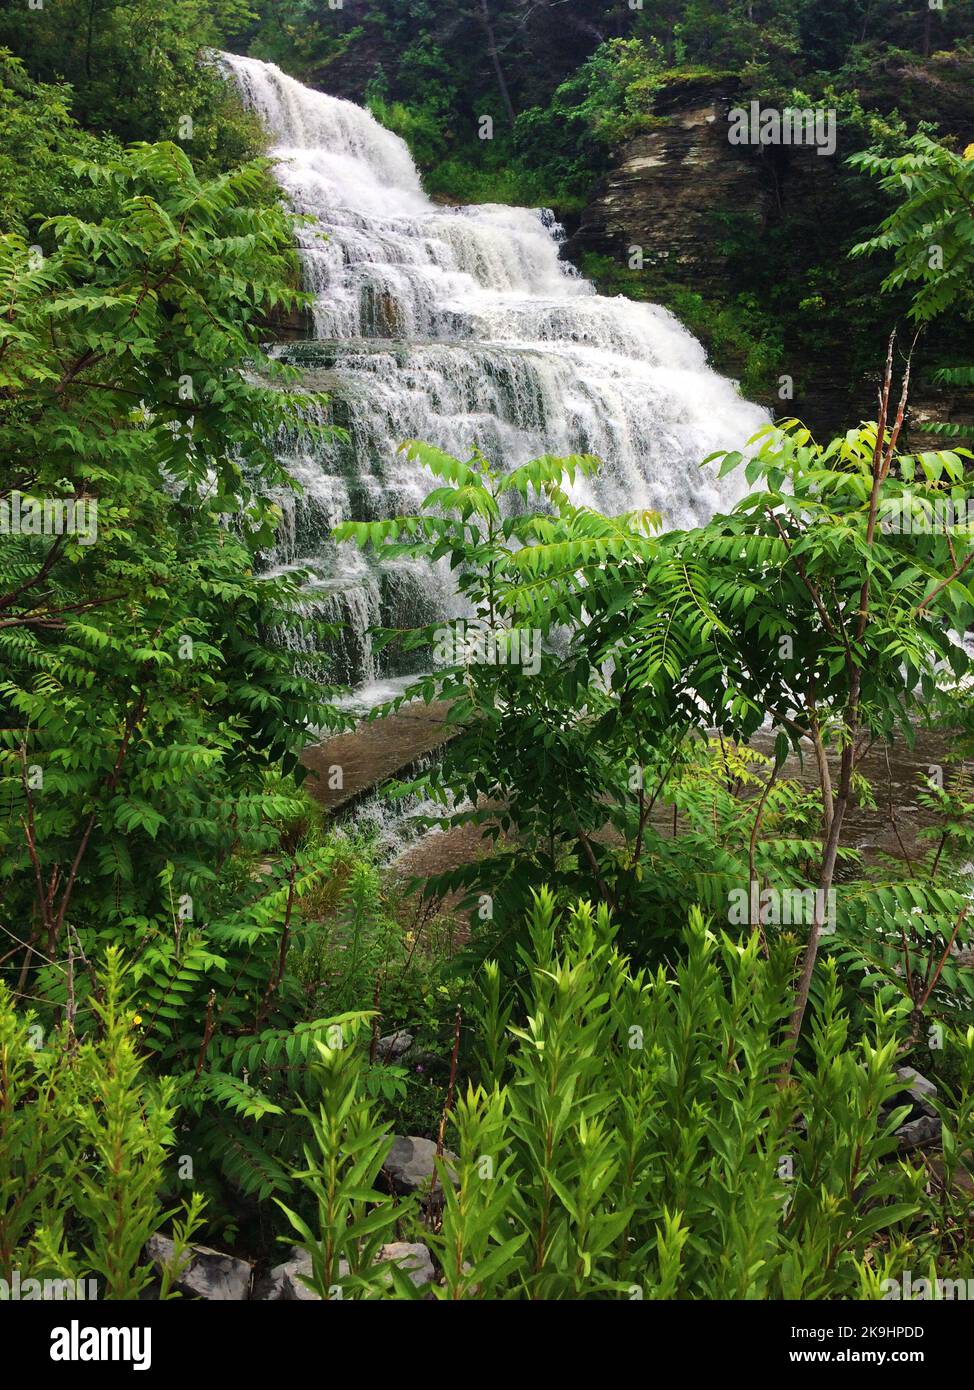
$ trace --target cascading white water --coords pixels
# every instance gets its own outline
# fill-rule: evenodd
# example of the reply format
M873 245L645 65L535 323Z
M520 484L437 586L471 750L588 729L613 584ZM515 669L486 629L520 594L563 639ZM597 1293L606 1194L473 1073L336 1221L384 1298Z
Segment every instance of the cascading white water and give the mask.
M406 144L355 104L308 89L271 64L250 58L222 55L245 100L272 131L277 176L295 210L315 219L297 232L306 282L314 297L315 344L289 344L280 354L311 369L310 379L334 392L352 443L311 456L285 441L289 465L306 489L281 536L279 563L313 562L325 600L337 605L355 632L356 654L346 677L373 681L379 674L362 628L369 620L391 626L429 620L449 602L443 579L403 565L378 577L357 557L336 554L326 541L329 526L348 516L368 519L414 511L431 484L428 474L396 453L402 439L417 437L465 458L474 444L507 468L542 454L595 453L606 463L599 476L580 485L579 497L606 512L656 508L670 527L696 524L735 499L738 484L698 465L714 449L738 447L769 417L708 366L703 348L667 310L599 294L558 256L560 229L545 211L494 205L445 208L427 198Z

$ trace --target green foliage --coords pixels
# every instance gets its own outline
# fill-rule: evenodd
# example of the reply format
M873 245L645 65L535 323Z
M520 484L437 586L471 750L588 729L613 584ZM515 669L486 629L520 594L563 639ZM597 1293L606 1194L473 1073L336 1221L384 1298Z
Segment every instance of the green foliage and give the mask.
M929 321L958 299L971 304L974 267L974 145L962 157L921 133L907 142L907 152L889 159L869 150L854 157L852 163L880 179L884 190L901 195L898 206L882 223L878 235L852 249L855 256L882 250L894 252L895 266L883 282L884 290L894 290L905 284L918 285L909 314L918 322Z
M384 126L405 140L418 164L425 169L435 164L442 158L446 148L446 136L437 114L425 106L417 109L400 102L387 102L377 94L371 93L368 104L372 115ZM456 189L455 194L459 201L475 201L465 197L462 189Z
M79 128L70 115L70 91L62 85L40 85L29 80L22 60L0 48L0 231L16 233L31 241L40 241L39 221L53 213L74 212L87 219L98 214L101 202L100 190L77 174L75 160L115 159L121 151L111 138L99 137Z
M364 1067L361 1057L340 1025L330 1044L317 1043L319 1058L315 1071L321 1094L315 1111L305 1106L298 1113L307 1123L313 1142L303 1146L307 1167L296 1175L315 1198L316 1226L314 1233L298 1213L279 1203L312 1259L312 1273L307 1285L323 1299L353 1297L383 1288L382 1277L402 1287L401 1275L376 1259L390 1230L409 1213L409 1205L396 1207L389 1196L375 1192L375 1182L393 1141L364 1093Z
M108 950L98 981L94 1006L102 1029L99 1035L77 1043L69 1007L67 1024L45 1034L36 1014L18 1015L6 986L0 985L0 1275L9 1282L17 1270L21 1279L97 1279L98 1297L136 1299L154 1274L142 1255L146 1240L178 1212L164 1210L161 1198L175 1136L176 1107L172 1080L147 1078L120 952ZM201 1219L202 1201L196 1194L183 1207L175 1253L177 1261ZM164 1297L175 1269L164 1272Z
M489 1092L469 1084L467 1092L459 1098L451 1119L457 1135L458 1156L455 1162L438 1161L437 1170L444 1201L440 1229L428 1238L442 1270L442 1282L433 1287L437 1298L452 1300L491 1296L525 1264L529 1231L511 1232L510 1212L513 1186L520 1178L514 1154L505 1144L509 1134L508 1093L494 1086Z
M554 185L546 171L540 171L518 157L507 141L499 139L488 143L485 151L472 155L469 149L451 153L424 172L424 187L431 196L459 204L496 203L537 208L556 205L561 213L581 210L585 200L569 184ZM392 128L405 134L407 128L393 124Z
M965 525L929 526L937 499L952 497L960 516L969 491L959 451L883 457L873 425L820 447L796 421L760 432L745 471L752 490L730 513L695 531L654 534L658 519L646 513L606 518L571 500L566 486L598 462L543 458L502 475L477 452L465 463L413 442L404 447L439 479L420 515L375 523L345 523L335 534L389 556L449 557L475 633L492 634L497 651L532 633L538 647L534 666L484 656L487 646L451 645L458 628L442 626L385 636L440 652L441 668L416 682L401 698L446 699L457 731L437 766L410 785L443 802L442 825L477 824L497 843L495 853L433 881L426 891L465 889L489 895L495 931L512 932L528 887L555 881L564 895L591 894L614 910L626 948L653 959L673 944L688 900L726 917L731 895L754 883L782 893L820 888L829 828L857 792L858 760L867 741L913 740L915 722L970 726L969 655L957 638L974 616L974 598L963 571L972 545ZM837 840L839 924L865 950L901 937L901 913L920 907L930 949L944 950L969 881L946 873L967 851L947 819L951 850L901 867L895 891L851 876L855 851ZM810 744L820 749L820 790L812 795L779 771L789 749L803 758ZM772 758L741 749L767 722L775 744ZM952 1007L971 1011L966 989L956 978ZM741 454L722 455L723 471L745 464Z
M969 777L962 767L942 786L935 780L922 782L917 801L936 820L918 833L921 851L912 857L883 860L866 881L848 886L843 893L843 927L837 938L841 961L862 976L858 987L877 987L887 999L900 998L911 1004L912 1041L919 1042L922 1029L933 1046L937 1038L936 1020L947 1020L956 1025L970 1018L974 1004L974 979L965 953L969 930L971 852L974 847L974 805Z
M0 505L25 497L87 509L87 531L4 533L0 550L0 923L9 978L41 1007L24 1021L0 998L0 1251L4 1273L98 1277L109 1297L136 1297L149 1279L140 1251L159 1225L178 1104L181 1147L194 1158L222 1232L273 1195L313 1256L313 1287L323 1296L415 1296L402 1271L374 1264L391 1229L415 1218L374 1191L391 1126L435 1130L444 1087L346 1044L374 1009L434 1047L469 981L440 982L426 918L408 924L368 853L306 830L298 758L308 731L340 722L281 635L311 635L297 576L259 576L290 480L274 454L280 431L310 431L321 412L259 348L272 317L300 305L291 221L278 207L265 163L245 163L264 139L201 46L233 41L296 63L323 86L370 43L369 104L414 147L432 189L450 197L578 206L618 145L658 124L657 102L736 72L755 94L837 107L847 145L881 142L857 161L903 201L865 249L895 252L890 292L920 285L916 319L968 305L970 162L922 135L901 155L904 127L870 75L891 52L870 31L882 19L901 63L920 32L901 4L837 3L827 42L800 6L654 2L603 25L603 5L421 4L328 17L301 0L250 13L238 0L69 0L1 20L0 93L0 449L7 464ZM956 1260L968 1235L973 1036L955 1032L944 1061L944 1178L935 1213L916 1169L893 1162L892 1063L934 1019L955 1029L971 1019L974 990L965 960L972 800L962 776L921 793L936 826L913 859L863 866L840 834L864 741L909 737L918 720L970 730L970 661L956 637L974 618L967 528L886 524L968 502L964 449L898 454L888 420L820 446L794 421L761 437L745 462L751 496L700 531L662 535L652 514L603 517L576 502L574 485L598 460L542 458L506 474L411 443L438 481L420 516L346 525L339 534L391 557L450 561L466 608L508 657L517 632L538 633L538 669L449 657L406 695L447 699L458 735L417 785L443 802L445 824L478 824L495 843L485 860L428 885L476 892L489 911L466 959L489 952L473 1064L453 1109L459 1186L443 1165L436 1297L870 1297L909 1263ZM836 224L860 237L871 206L843 175L829 216L818 199L783 212L757 265L751 228L717 214L716 236L745 262L730 306L618 272L612 288L667 301L740 368L747 390L769 385L785 343L870 342L887 304L835 258ZM786 1088L775 1083L792 1058L794 936L752 909L751 889L804 893L831 878L839 864L838 929L812 982L812 1022ZM721 920L743 890L748 940L711 936L691 902ZM165 1297L202 1214L196 1195L178 1217ZM818 750L819 791L784 773L783 758ZM444 633L386 633L422 655ZM928 274L930 237L947 252L947 273ZM820 922L807 922L806 968L812 971ZM773 755L746 745L770 721ZM476 140L482 113L495 117L497 141ZM951 41L965 32L955 15L936 22Z
M244 110L234 90L223 79L211 59L201 60L201 49L219 47L250 17L247 0L60 0L56 6L7 6L0 18L0 43L18 53L27 65L31 77L43 83L66 83L71 89L74 118L85 128L111 133L123 141L181 140L200 168L212 173L251 158L264 147L259 123ZM49 206L48 213L65 209Z
M278 63L304 80L310 77L315 69L342 58L363 34L363 27L348 21L340 8L323 12L316 0L260 0L251 7L250 23L246 26L249 37L248 49L255 56Z
M444 1202L438 1229L414 1232L431 1245L441 1270L431 1292L439 1299L794 1299L883 1297L889 1280L933 1262L944 1276L970 1269L962 1244L972 1224L971 1194L953 1180L972 1170L970 1114L974 1084L974 1031L951 1038L959 1078L943 1109L952 1164L949 1186L929 1193L926 1167L897 1157L894 1131L906 1112L894 1099L903 1084L895 1072L903 1012L877 1005L862 1038L853 1042L833 965L826 972L807 1065L798 1065L788 1085L779 1086L793 945L782 941L766 955L756 932L744 941L712 932L693 911L678 964L652 973L635 970L617 948L608 912L582 902L561 918L551 894L543 891L532 905L505 1057L461 1093L451 1117L458 1162L439 1166ZM322 1055L340 1073L314 1122L313 1186L323 1207L318 1232L296 1223L305 1245L320 1263L314 1285L325 1294L341 1241L354 1250L366 1222L354 1205L360 1197L375 1205L366 1234L378 1240L391 1215L378 1194L358 1190L358 1178L372 1175L380 1149L371 1111L354 1093L355 1061L340 1052ZM350 1257L347 1284L365 1297L411 1297L412 1289L361 1259L355 1280ZM481 1028L495 1011L488 967ZM333 1157L341 1148L347 1173Z
M421 1054L439 1045L454 995L439 984L440 961L449 948L435 939L420 941L393 912L392 893L381 883L369 845L319 831L313 823L286 860L263 874L260 886L250 883L250 901L199 927L177 921L179 936L167 936L145 923L123 924L116 934L135 954L133 980L139 1000L142 1040L157 1067L173 1076L181 1109L185 1150L193 1159L199 1182L211 1196L213 1224L232 1232L234 1223L219 1202L228 1192L251 1203L295 1195L292 1171L301 1151L301 1129L293 1103L314 1104L319 1084L315 1074L319 1044L378 1008L383 1031L411 1030ZM437 1076L375 1059L362 1081L371 1098L381 1099L401 1131L434 1129L443 1102ZM60 996L57 972L47 971L37 982L53 1000ZM424 937L435 933L435 925L426 922ZM83 986L80 1020L86 1019ZM234 872L232 860L220 877Z
M428 37L407 46L401 57L401 78L397 86L397 100L389 100L389 81L381 68L377 69L364 94L371 113L384 125L405 139L421 169L430 170L447 156L456 138L454 123L458 94L456 86L446 75L449 68L449 57ZM453 195L463 200L463 191L456 189Z
M64 215L49 220L52 254L39 258L14 235L0 240L0 446L8 464L1 501L9 517L18 497L86 508L86 523L5 533L0 551L0 710L0 862L5 885L1 924L15 948L6 968L50 1010L65 1004L64 959L71 932L94 963L111 944L124 948L140 993L146 1045L192 1095L187 1102L229 1168L237 1149L221 1141L208 1102L239 1115L261 1111L238 1056L246 1040L272 1054L300 1012L284 976L294 913L329 871L327 854L291 852L290 826L305 808L292 779L309 725L330 726L329 692L308 679L278 637L285 629L314 630L301 609L300 576L269 580L254 573L280 517L271 495L293 485L272 451L277 429L303 429L309 404L258 347L267 312L298 303L290 222L278 208L259 205L266 170L260 163L202 180L177 145L142 146L82 172L104 201L99 221ZM89 974L78 971L78 1030L99 1026Z
M908 142L907 153L888 158L874 151L863 152L852 161L865 172L878 178L887 193L900 195L898 204L882 223L877 235L853 248L852 255L868 255L880 251L893 252L894 266L882 284L889 293L906 286L917 286L909 313L922 326L951 309L958 309L970 321L974 302L974 145L968 146L961 156L921 133ZM946 367L934 372L933 379L940 386L970 388L974 383L974 368ZM922 427L929 432L950 440L967 439L970 429L953 422L931 422Z
M198 180L181 151L172 145L143 148L88 174L117 198L118 216L94 225L66 216L52 220L57 250L37 261L16 237L0 244L4 321L0 336L0 442L10 465L3 496L9 509L15 494L87 507L87 522L53 535L22 533L5 536L2 552L3 739L4 874L14 879L6 908L41 931L52 954L69 913L78 926L155 916L174 932L174 908L183 894L197 895L197 916L210 907L219 861L236 845L253 854L271 848L294 799L267 789L271 769L294 766L308 720L327 717L318 691L300 678L287 654L261 639L299 617L296 585L255 578L254 553L273 533L276 511L260 494L289 482L266 443L277 424L301 419L301 404L286 393L257 385L241 369L261 362L257 339L266 306L293 302L289 227L281 214L246 205L263 171L255 165L207 183Z
M593 184L606 157L630 137L653 125L653 99L660 85L662 65L657 51L639 40L619 38L603 42L570 78L556 88L546 106L530 108L519 113L515 126L515 151L531 166L543 170L550 187L583 197ZM552 195L552 201L563 207L563 197Z

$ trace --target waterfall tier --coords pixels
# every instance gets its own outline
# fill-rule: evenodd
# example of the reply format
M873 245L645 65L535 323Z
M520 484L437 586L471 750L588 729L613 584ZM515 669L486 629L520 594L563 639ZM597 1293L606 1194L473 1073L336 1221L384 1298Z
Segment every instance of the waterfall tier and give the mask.
M672 527L697 524L735 499L738 483L699 468L699 460L717 449L739 447L768 417L708 366L702 345L661 307L601 296L559 257L560 228L547 211L494 205L445 207L427 198L406 144L359 106L307 88L270 63L227 54L222 59L249 105L271 131L276 174L294 210L312 219L297 232L305 282L314 297L315 341L281 347L278 354L307 368L309 382L332 392L336 416L350 431L350 443L308 454L297 441L281 441L287 464L306 492L289 510L275 560L279 564L311 563L319 604L350 627L341 677L354 682L380 678L366 631L369 624L404 625L450 611L449 577L408 566L382 567L329 544L328 529L340 519L391 516L415 510L431 484L424 471L395 452L403 438L418 437L464 458L474 444L508 468L539 454L595 453L605 461L601 474L578 485L576 496L607 512L651 507Z

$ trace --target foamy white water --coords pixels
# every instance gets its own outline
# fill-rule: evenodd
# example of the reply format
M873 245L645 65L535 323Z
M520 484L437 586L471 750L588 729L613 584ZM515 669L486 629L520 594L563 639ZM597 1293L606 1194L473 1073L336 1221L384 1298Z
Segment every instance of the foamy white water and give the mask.
M580 498L607 512L653 507L670 527L697 524L738 497L741 483L697 466L714 449L739 447L769 417L708 366L702 345L664 308L600 295L557 255L561 230L546 211L493 205L444 208L427 198L406 144L360 107L303 86L275 66L255 59L222 55L245 100L272 131L277 175L294 209L315 219L298 233L306 285L313 294L316 343L284 346L281 356L325 371L351 435L351 447L310 455L285 440L289 465L307 492L281 533L280 564L311 558L321 575L320 586L356 630L355 679L381 678L360 625L428 620L448 602L448 580L407 566L378 575L360 559L336 555L326 541L329 525L350 516L366 519L414 511L431 485L427 473L395 452L402 439L417 437L466 458L474 444L506 468L543 453L595 453L605 461L600 476L581 485Z

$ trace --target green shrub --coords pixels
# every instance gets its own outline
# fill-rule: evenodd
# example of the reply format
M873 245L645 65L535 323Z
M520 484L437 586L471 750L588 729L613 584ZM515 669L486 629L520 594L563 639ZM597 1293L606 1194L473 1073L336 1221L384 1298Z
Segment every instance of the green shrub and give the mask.
M966 502L964 459L959 452L898 453L899 428L866 426L822 446L795 420L764 426L749 444L754 454L720 453L722 473L740 466L751 489L730 513L693 530L662 532L652 511L605 516L572 500L565 485L601 466L594 457L542 457L503 474L476 450L464 461L412 440L402 446L440 481L417 516L339 525L335 536L391 556L449 557L474 628L448 647L443 662L396 699L448 700L456 731L437 763L409 786L441 802L443 826L478 825L495 851L425 883L427 893L467 889L488 897L494 938L506 940L506 971L529 889L554 883L563 902L582 896L600 900L613 910L626 948L642 963L655 963L674 948L689 903L730 921L731 893L808 892L800 914L748 912L755 926L805 925L809 944L795 1008L794 1035L799 1036L819 942L833 937L881 962L883 987L895 990L899 971L927 1015L974 1021L974 984L949 958L953 946L965 947L971 878L963 785L951 782L946 800L933 806L944 845L926 855L852 873L861 853L848 835L847 810L871 795L858 763L867 742L889 746L918 725L970 730L974 709L969 683L971 659L957 636L973 620L974 596L962 580L972 556L966 525L947 533L894 524L903 511L919 516L945 493ZM532 634L537 663L490 659L483 638L489 631L495 646ZM814 753L818 787L811 793L782 771L785 758ZM943 960L937 994L916 990L916 960ZM409 645L444 648L442 623L405 634ZM748 749L763 724L775 741L773 758Z
M258 563L280 520L271 494L293 484L270 443L279 427L305 427L309 399L278 388L289 381L260 350L267 314L299 304L291 222L280 208L261 205L268 170L259 162L204 180L178 145L139 146L82 172L101 203L99 221L59 215L50 226L51 254L38 257L19 236L0 237L0 448L9 464L3 492L89 507L90 536L10 534L0 548L0 806L0 873L4 880L4 923L16 931L10 965L21 991L38 999L44 1026L67 1001L63 966L71 931L96 967L110 945L124 949L144 1019L143 1041L161 1071L176 1076L188 1120L201 1116L194 1159L216 1156L232 1172L237 1149L213 1117L262 1109L243 1073L259 1071L250 1049L275 1061L300 1013L286 976L288 944L303 895L317 889L331 861L317 850L293 853L292 825L305 806L295 786L309 726L329 727L329 692L310 678L274 634L303 624L299 579L262 578ZM100 1028L89 970L77 969L75 1027L80 1037ZM290 1054L312 1044L302 1034Z
M0 1276L9 1282L18 1270L21 1279L97 1279L99 1298L136 1299L154 1275L142 1252L148 1238L179 1212L163 1209L162 1194L175 1135L174 1083L146 1076L137 1018L126 995L130 983L118 951L108 950L92 1002L99 1021L100 1033L79 1042L72 1031L70 1009L63 1025L44 1036L34 1014L18 1015L6 986L0 984ZM164 1293L193 1231L200 1223L201 1199L195 1194L182 1208L172 1266L167 1272Z
M296 1175L313 1196L317 1220L315 1233L297 1212L278 1202L312 1258L312 1272L308 1285L324 1299L341 1298L357 1291L369 1292L389 1269L377 1259L385 1237L409 1209L395 1207L389 1195L379 1195L374 1186L393 1142L366 1093L366 1070L363 1056L352 1046L346 1046L360 1020L348 1019L330 1029L328 1043L317 1043L318 1060L315 1070L321 1096L315 1109L303 1105L298 1112L310 1129L311 1141L303 1146L307 1166Z
M456 1165L438 1164L443 1216L429 1232L405 1206L399 1220L432 1246L440 1268L437 1298L812 1299L882 1297L885 1280L935 1266L943 1276L970 1270L963 1246L974 1229L974 1203L959 1181L974 1168L974 1029L952 1038L959 1080L944 1113L950 1171L929 1195L926 1165L899 1157L894 1133L907 1111L891 1101L903 1083L895 1075L906 1012L877 1005L863 1037L853 1041L833 962L824 968L808 1060L781 1083L796 943L783 939L767 953L757 932L742 940L709 931L698 911L690 914L682 960L653 972L637 971L617 949L608 911L582 902L561 919L549 892L534 900L516 999L503 1003L491 968L484 976L476 1027L488 1044L481 1080L462 1091L451 1116ZM320 1265L316 1287L336 1283L353 1297L409 1297L412 1292L360 1258L346 1279L334 1276L340 1247L375 1254L362 1240L389 1229L389 1202L360 1189L381 1163L381 1130L361 1090L361 1066L350 1048L323 1052L325 1091L304 1176L324 1211L317 1234L294 1223Z

